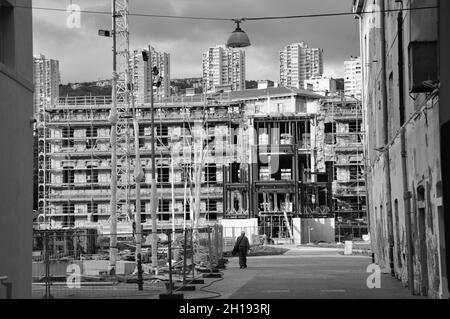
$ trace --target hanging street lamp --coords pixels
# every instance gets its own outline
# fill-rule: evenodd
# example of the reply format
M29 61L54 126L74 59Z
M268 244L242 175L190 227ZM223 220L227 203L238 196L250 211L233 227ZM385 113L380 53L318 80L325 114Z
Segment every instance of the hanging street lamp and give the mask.
M235 19L234 21L236 22L237 26L235 30L233 31L228 40L226 46L232 48L238 48L247 47L251 45L250 42L248 35L240 28L240 23L244 20L240 19Z

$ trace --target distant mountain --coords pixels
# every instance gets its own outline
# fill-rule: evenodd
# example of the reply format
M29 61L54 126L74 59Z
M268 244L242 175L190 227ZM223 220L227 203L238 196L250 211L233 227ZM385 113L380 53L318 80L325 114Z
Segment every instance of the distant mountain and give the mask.
M174 95L182 95L186 93L186 89L193 88L194 88L195 93L198 94L203 92L202 82L202 78L188 78L172 79L171 82L171 93Z
M60 85L59 90L60 97L71 96L90 96L88 95L95 96L110 96L112 88L110 80L99 80L101 81L89 82L74 83L62 84Z
M246 80L245 83L245 89L256 89L258 88L258 84L257 81L251 80Z
M88 95L95 96L110 96L112 88L111 80L99 80L101 81L89 82L71 83L65 84L61 84L59 89L60 97L71 96L84 96ZM181 79L175 79L171 80L171 93L175 95L181 95L185 94L187 88L194 88L195 93L202 93L202 78L183 78Z

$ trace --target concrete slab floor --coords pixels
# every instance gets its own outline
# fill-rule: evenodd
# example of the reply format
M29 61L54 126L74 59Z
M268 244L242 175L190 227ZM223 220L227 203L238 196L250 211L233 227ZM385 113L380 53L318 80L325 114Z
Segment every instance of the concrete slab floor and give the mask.
M283 255L277 256L249 257L247 262L248 268L240 270L237 257L230 258L224 273L223 280L218 280L205 289L221 294L216 299L349 299L394 299L425 298L423 297L411 296L409 291L401 282L387 274L381 274L381 288L368 289L366 281L370 273L366 272L368 266L371 262L371 258L364 256L346 256L338 253L343 249L310 247L303 247L291 246L289 251ZM199 291L203 285L199 285L198 289L194 292L185 292L185 299L210 298L216 294ZM218 279L207 279L204 284L208 284Z

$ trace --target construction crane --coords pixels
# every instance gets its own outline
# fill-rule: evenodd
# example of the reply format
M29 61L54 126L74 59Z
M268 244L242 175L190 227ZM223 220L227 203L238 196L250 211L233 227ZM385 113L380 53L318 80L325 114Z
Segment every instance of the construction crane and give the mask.
M112 35L107 31L99 31L100 35L113 36L113 72L112 95L112 106L109 117L111 128L110 140L111 146L111 188L110 211L110 257L109 270L110 274L115 274L116 263L118 254L117 245L117 220L129 223L132 217L130 201L132 186L132 149L133 141L130 133L132 124L135 132L134 137L138 139L139 130L134 107L134 97L131 77L129 45L128 14L128 0L112 0ZM141 230L140 223L140 189L139 184L142 179L142 170L139 155L137 152L135 159L135 167L134 172L136 183L136 193L135 217L137 254L141 244L140 235ZM139 148L134 149L139 152Z

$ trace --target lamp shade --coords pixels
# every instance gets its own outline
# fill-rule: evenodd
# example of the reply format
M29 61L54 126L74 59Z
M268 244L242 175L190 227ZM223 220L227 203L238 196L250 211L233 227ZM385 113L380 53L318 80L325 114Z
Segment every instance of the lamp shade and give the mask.
M250 41L248 35L240 28L239 23L240 22L237 22L237 26L230 36L227 42L227 47L235 48L246 47L250 46Z

